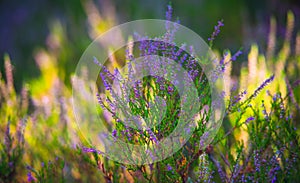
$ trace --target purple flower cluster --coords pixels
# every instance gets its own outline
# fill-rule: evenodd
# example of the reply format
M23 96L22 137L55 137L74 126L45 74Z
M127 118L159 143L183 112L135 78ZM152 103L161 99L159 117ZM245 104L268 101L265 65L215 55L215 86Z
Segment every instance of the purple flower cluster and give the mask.
M83 147L82 148L83 152L89 153L93 153L102 154L104 153L100 151L93 148Z
M105 74L109 79L113 80L114 79L114 75L110 73L106 67L107 66L105 66L98 61L96 57L94 57L94 60L93 60L95 64L96 64L102 69L100 73Z
M281 101L280 104L280 119L284 119L283 118L285 115L285 109L283 101Z
M231 57L231 61L236 61L237 57L239 57L243 52L240 50L238 51Z
M173 10L171 5L168 5L167 7L166 16L166 20L171 21L172 19L172 12Z
M220 177L223 182L226 182L227 179L226 174L223 170L223 169L219 162L216 162L216 166L217 166L218 173Z
M5 147L7 152L9 152L12 147L12 138L10 132L10 122L8 122L6 128L4 141Z
M133 87L134 93L135 98L138 99L141 97L141 93L139 89L139 87L141 83L141 81L137 81L137 83L136 81Z
M106 79L103 73L101 71L100 76L103 82L103 84L106 90L111 91L112 91L112 88L110 84Z
M158 140L156 136L152 130L150 129L147 130L147 131L149 134L151 142L152 141L156 143L158 143Z
M256 97L262 89L263 89L270 83L274 80L275 75L273 75L270 77L261 84L254 92L250 98Z
M230 103L229 108L233 107L235 105L239 102L240 102L243 97L247 94L247 91L245 90L243 91L239 94L237 96L233 96L231 100L230 99Z
M117 136L117 130L115 128L112 132L112 136L115 137Z
M214 28L214 30L210 38L208 38L208 42L209 40L210 42L214 40L218 35L220 32L220 28L224 26L223 20L219 20L221 21L218 21L218 26L217 24Z
M30 171L29 173L28 171L27 176L27 181L30 182L34 182L35 180L35 179Z
M261 159L260 152L256 150L255 152L254 150L254 155L253 159L254 157L254 162L255 172L259 173L261 170Z

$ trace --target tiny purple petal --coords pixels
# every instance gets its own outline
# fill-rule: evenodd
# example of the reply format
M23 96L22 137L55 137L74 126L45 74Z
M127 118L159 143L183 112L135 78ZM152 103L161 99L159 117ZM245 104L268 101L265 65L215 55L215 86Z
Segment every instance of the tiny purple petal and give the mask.
M172 171L172 165L171 167L168 163L167 168L168 171Z

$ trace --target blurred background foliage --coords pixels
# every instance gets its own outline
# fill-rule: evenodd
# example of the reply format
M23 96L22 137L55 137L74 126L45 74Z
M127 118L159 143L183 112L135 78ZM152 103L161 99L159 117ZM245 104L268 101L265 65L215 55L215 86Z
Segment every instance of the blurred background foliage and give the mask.
M115 25L138 19L154 18L159 19L164 19L165 6L171 2L165 0L143 1L121 0L100 0L96 1L88 0L77 0L63 1L31 0L25 1L11 0L7 1L3 0L0 3L0 22L1 26L0 33L0 57L2 63L4 53L8 53L11 57L12 62L15 68L14 72L16 79L17 90L21 89L21 83L32 80L41 74L36 63L37 55L40 50L47 50L55 53L55 57L59 70L59 77L70 87L69 75L74 71L76 64L84 50L92 40L94 38ZM172 3L175 15L179 17L182 24L190 28L204 38L208 38L217 20L223 19L226 25L221 34L222 38L215 42L216 47L227 48L235 50L243 47L245 51L249 51L251 47L252 43L257 43L263 52L266 48L270 21L270 17L274 16L278 23L276 25L277 29L276 36L283 38L285 33L286 16L287 10L292 10L297 20L300 15L300 10L299 1L295 0L261 0L250 1L246 0L230 0L226 1L218 0L190 0L186 1L174 0ZM238 70L239 64L235 64L235 74L239 74ZM296 31L300 24L300 21L296 21ZM0 64L1 71L4 72L3 64Z

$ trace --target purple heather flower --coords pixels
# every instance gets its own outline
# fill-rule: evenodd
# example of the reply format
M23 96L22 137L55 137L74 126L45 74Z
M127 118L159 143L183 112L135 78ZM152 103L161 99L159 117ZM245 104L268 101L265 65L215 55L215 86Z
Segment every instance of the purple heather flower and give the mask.
M105 109L105 106L101 97L100 94L97 93L96 95L99 105L103 108L101 109Z
M168 163L167 168L168 171L172 171L172 165L171 167Z
M238 95L239 96L234 96L234 100L235 99L232 103L232 105L233 105L239 102L247 93L247 91L245 90Z
M9 151L12 145L11 137L10 130L10 122L8 122L6 128L4 142L5 146L7 151Z
M151 150L147 149L146 152L147 156L148 154L152 160L155 160L156 158L156 156L154 156Z
M285 113L285 110L283 102L281 100L280 105L280 119L282 119Z
M212 37L208 38L208 41L212 41L217 37L220 32L220 28L224 26L223 20L219 21L218 22L218 26L217 24L214 28L214 31L211 36Z
M189 52L193 58L194 51L194 48L191 44L189 47Z
M217 160L213 160L216 162L214 162L217 168L218 173L220 177L223 182L228 182L226 181L227 179L226 174L223 170L220 164Z
M271 180L271 182L276 182L276 175L280 169L280 166L277 160L277 157L274 155L271 159L270 165L272 166L272 167L268 173L269 180Z
M269 116L266 110L266 108L264 104L264 101L262 101L262 108L263 108L262 112L265 118L265 119L269 119Z
M18 123L17 138L19 143L23 143L24 141L24 137L23 133L25 126L26 122L26 118L22 118L20 121L19 125Z
M115 128L112 132L112 136L115 137L116 137L117 133L116 129Z
M174 90L174 89L172 86L168 86L168 93L171 94Z
M219 61L219 63L222 69L222 71L223 73L225 69L224 65L225 67L225 63L224 62L227 55L229 54L227 50L223 55L222 59Z
M234 83L233 86L232 86L230 91L233 93L235 91L237 91L238 87L237 83Z
M235 61L237 58L238 57L242 54L242 51L240 50L236 52L231 58L232 61Z
M115 113L116 109L116 107L115 103L108 98L106 98L106 101L109 105L112 112Z
M160 85L160 90L164 90L165 86L163 83L161 84Z
M246 183L247 181L245 177L245 174L242 174L241 181L241 182Z
M136 97L137 99L140 98L140 92L138 86L139 88L140 81L139 81L135 83L133 87L135 99Z
M35 180L31 173L32 172L28 172L27 174L27 178L28 182L33 182Z
M220 27L224 26L223 20L219 21L218 22L218 26Z
M187 62L188 55L189 54L184 53L184 54L180 59L180 64L183 64L186 60Z
M128 62L127 66L128 65L127 67L128 71L128 81L133 81L134 80L133 76L134 72L133 69L132 62Z
M183 52L184 50L181 48L179 48L174 54L174 55L176 58L177 61L179 57ZM175 47L174 46L174 48L175 48Z
M28 165L26 165L26 169L28 170L32 170L32 167Z
M104 64L100 63L96 57L93 57L93 62L99 66L102 67L103 65Z
M277 99L277 94L274 94L273 99L274 103Z
M172 17L172 12L173 10L171 5L168 5L167 7L166 16L166 20L171 21Z
M130 61L131 61L135 58L134 57L133 55L129 53L129 49L126 49L126 59Z
M95 153L102 154L104 153L100 151L93 148L82 147L83 152L88 152L86 153L90 152Z
M120 73L118 68L115 68L114 71L114 75L113 73L115 80L116 78L119 82L120 79L122 79L122 77Z
M236 162L236 164L234 166L234 170L232 175L232 179L235 180L239 174L240 172L240 166L238 162Z
M13 162L9 162L9 167L12 168L13 168L14 163Z
M274 80L275 75L272 75L271 77L266 80L256 89L254 93L254 97L257 96L258 93L266 86Z
M274 176L271 182L271 183L275 183L277 179L276 180L276 176Z
M149 164L149 167L152 172L154 168L154 164Z
M188 128L185 128L185 132L188 134L192 133L191 132L191 131L190 127L186 127Z
M150 136L150 140L155 141L153 142L158 143L159 142L155 135L152 131L153 130L149 129L147 130Z
M255 118L251 116L252 117L250 117L246 120L245 124L248 124L249 122L254 120Z
M100 75L101 73L107 75L108 77L109 78L113 80L114 78L113 74L110 73L106 67L107 66L105 66L101 63L98 61L96 57L94 57L94 63L98 65L101 69Z
M111 91L112 89L110 84L106 79L104 74L102 73L100 73L100 76L103 82L103 84L106 90Z
M255 170L256 172L260 172L261 165L260 160L261 160L260 155L258 151L255 151L254 154L254 162Z

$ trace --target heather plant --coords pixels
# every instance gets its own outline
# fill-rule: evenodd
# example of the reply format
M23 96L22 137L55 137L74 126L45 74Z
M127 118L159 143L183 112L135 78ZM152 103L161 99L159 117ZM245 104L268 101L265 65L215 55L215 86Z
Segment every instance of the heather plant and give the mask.
M101 177L96 169L92 169L94 165L90 159L93 158L84 154L74 145L76 138L75 133L69 133L68 128L73 128L68 123L72 118L72 109L68 101L70 91L64 86L58 76L55 63L45 51L41 51L38 60L40 62L42 77L29 84L24 85L20 92L16 91L14 86L13 67L9 57L5 56L5 69L4 78L0 72L0 115L1 119L0 134L1 143L0 148L0 182L43 182L46 180L49 182L63 181L72 182L80 180L85 181L89 181L101 180ZM53 161L57 156L63 158ZM62 161L67 161L63 167L62 166ZM42 163L50 161L54 164Z
M25 125L23 124L20 125L20 129L18 129L15 136L12 135L10 131L10 122L8 122L4 134L4 142L1 142L1 158L0 171L1 173L0 180L3 180L5 182L10 182L14 181L17 174L19 170L17 170L17 165L21 162L23 155L24 147L23 130L21 126Z
M273 75L272 75L263 82L250 94L245 90L234 96L234 90L229 93L230 97L227 103L226 116L226 122L230 118L230 123L234 125L227 133L221 131L216 139L209 146L204 149L199 148L199 140L205 131L205 116L199 121L196 129L193 133L192 138L178 151L172 156L164 160L153 164L137 166L135 165L124 165L128 170L142 175L144 181L154 181L161 182L170 181L174 182L179 181L202 181L207 182L214 181L233 182L238 181L247 182L252 181L261 182L268 181L272 182L276 181L278 176L282 177L282 181L291 180L295 178L295 173L285 177L285 171L280 166L283 153L278 149L287 149L279 145L287 143L298 138L294 129L288 109L284 107L284 101L281 97L281 102L276 103L273 96L265 99L271 107L271 111L268 115L264 100L258 101L260 98L259 94L264 92L267 85L271 85L274 79L279 80ZM106 67L100 64L95 57L95 63L99 65L103 68L99 75L105 88L110 94L111 98L104 98L98 95L98 101L102 109L109 111L116 123L116 129L112 129L112 137L119 138L131 143L157 143L164 135L168 135L163 129L173 130L176 122L177 113L172 113L167 109L166 116L171 115L166 121L162 121L162 125L153 129L145 129L145 131L136 131L123 124L115 113L118 100L108 79L120 79L118 69L114 69L114 74L110 73ZM176 98L171 96L176 94L170 83L159 78L145 78L141 81L134 84L128 98L130 109L137 113L146 113L146 115L155 111L149 111L149 99L153 93L167 96L172 107L176 108ZM142 42L140 45L140 54L143 56L149 54L159 54L160 47L150 42ZM221 72L225 72L227 66L237 59L242 52L238 51L233 56L228 58L228 51L220 61L216 71ZM228 145L230 138L234 131L241 131L243 128L250 138L246 141L230 142L237 144L232 148ZM178 50L172 53L162 52L163 56L170 55L177 59L182 63L190 61L183 53L176 54ZM220 20L209 40L212 48L213 41L220 32L220 28L224 25ZM208 87L203 80L197 80L198 72L193 78L202 90ZM276 128L284 131L283 135L287 138L278 143ZM215 153L220 154L224 162L221 164L214 156ZM96 150L91 147L86 150L86 152L103 153ZM233 153L229 152L224 156L222 153L227 149L235 149ZM205 93L202 101L209 101L209 94ZM129 78L132 73L132 69L130 64L128 64ZM126 55L129 62L135 57L132 55ZM258 157L267 150L267 156L263 158ZM170 18L171 7L168 7L167 18ZM222 148L221 152L214 152L215 147ZM260 103L261 107L254 107L253 102L256 106ZM282 127L276 123L286 124ZM125 88L129 86L125 84L121 87ZM288 120L281 123L280 119ZM193 69L198 68L195 64ZM196 73L193 70L189 73ZM272 122L268 119L272 117ZM254 53L250 52L250 56Z
M0 114L2 122L0 128L1 126L0 161L0 182L10 182L15 181L17 177L22 176L19 174L20 170L19 165L22 161L24 150L24 132L26 121L26 115L28 108L28 96L26 87L22 88L21 95L17 95L14 86L12 67L10 59L7 54L4 59L5 69L5 74L6 82L2 76L0 72L0 106L1 110Z
M288 164L298 169L297 165L292 163L299 161L298 155L299 137L297 133L297 119L295 116L299 116L298 105L294 93L297 89L298 83L296 79L291 86L289 79L295 80L294 78L285 71L288 67L284 65L292 64L297 55L296 50L292 56L290 50L291 45L290 42L293 29L294 16L290 11L287 18L288 19L286 36L284 40L283 47L277 55L274 51L275 47L274 42L275 37L274 28L275 20L271 19L271 31L269 39L268 52L267 56L263 55L258 55L258 50L257 46L253 46L248 57L248 67L242 68L241 75L241 80L238 84L240 88L238 91L233 84L234 90L230 91L228 107L228 114L223 123L228 124L227 133L224 128L218 135L225 134L226 139L216 138L217 142L217 149L214 155L209 155L219 173L219 178L224 182L293 182L298 180L297 174L286 165ZM263 82L261 80L266 74L272 75ZM262 82L258 87L252 84ZM230 83L235 81L228 76ZM236 97L231 94L237 93ZM298 69L297 65L294 69ZM216 157L220 160L219 162Z
M288 108L284 106L284 99L279 93L272 95L268 95L271 100L271 112L267 114L264 100L261 101L261 106L258 108L248 105L241 107L239 114L240 117L236 119L235 124L230 132L225 135L226 139L216 138L217 143L215 152L209 155L218 170L220 179L224 182L276 182L292 182L298 179L297 174L292 170L290 170L288 164L297 169L297 165L299 153L299 136L296 131L295 122L291 116ZM244 129L249 136L246 142L242 140L235 142L234 141L236 133L231 133L235 130L238 130L238 127ZM245 114L245 108L249 108L253 113L253 115L244 121L241 116ZM224 151L224 149L233 149L229 151ZM221 160L219 162L216 157Z
M58 171L63 171L64 165L65 167L64 161L57 157L56 157L55 161L47 161L49 162L45 164L43 161L41 164L41 169L39 170L38 171L29 166L26 167L28 171L27 176L27 178L28 182L32 182L36 181L41 182L64 182L64 174L61 172Z
M121 88L128 88L129 84L123 81L118 69L114 69L114 74L110 73L106 66L100 64L95 57L94 62L102 67L102 71L99 74L105 89L111 96L104 99L99 93L97 96L100 106L110 113L115 122L115 127L111 133L112 138L121 139L128 143L139 144L147 144L149 147L170 134L175 128L175 126L182 125L178 121L179 116L184 116L184 114L179 112L180 103L179 102L179 92L163 77L145 77L140 81L133 84L133 89L128 93L122 91L120 92L129 95L118 98L109 80L117 79L122 84ZM162 38L158 38L159 41L142 41L134 45L139 49L139 56L158 55L169 57L173 59L188 71L193 80L191 82L182 76L186 80L182 81L187 89L191 84L195 84L201 103L199 110L202 110L202 114L196 122L196 127L195 131L189 126L181 126L181 133L185 133L193 135L184 146L170 157L158 163L147 165L124 165L128 170L141 173L144 180L153 181L164 181L168 180L173 181L178 180L187 181L190 173L197 163L198 157L206 150L201 147L203 142L199 142L200 137L206 132L206 128L205 121L208 121L208 117L211 112L204 107L210 105L211 101L209 92L208 81L205 74L194 58L187 53L182 49L159 40L167 40L172 41L176 27L174 23L175 30L169 29L171 22L166 23L167 32ZM144 117L151 119L145 123L150 123L156 120L156 112L161 112L159 108L151 107L155 94L166 99L166 113L160 124L152 128L147 128L148 124L138 131L135 128L128 125L128 121L122 121L119 117L117 111L125 109L122 113L127 117L126 110L131 110L135 114L140 114ZM136 65L134 70L139 70L139 67L147 67L148 64L152 64L156 67L165 67L163 73L167 73L171 70L177 69L172 64L162 65L155 65L155 61L153 60L142 66ZM142 162L145 155L153 159L155 151L150 148L140 154ZM102 154L104 153L91 147L84 148L86 152L90 152ZM131 63L128 63L128 74L129 82L133 71ZM130 51L126 49L126 57L129 62L136 56L128 54ZM186 101L185 105L192 109L195 101ZM166 17L170 20L172 8L169 5ZM126 108L120 98L125 98L125 102L129 102L129 109ZM222 23L220 22L215 31L217 32ZM192 95L192 93L185 93L185 95ZM214 38L218 33L214 33ZM216 81L218 76L214 76ZM166 77L172 77L162 74Z

